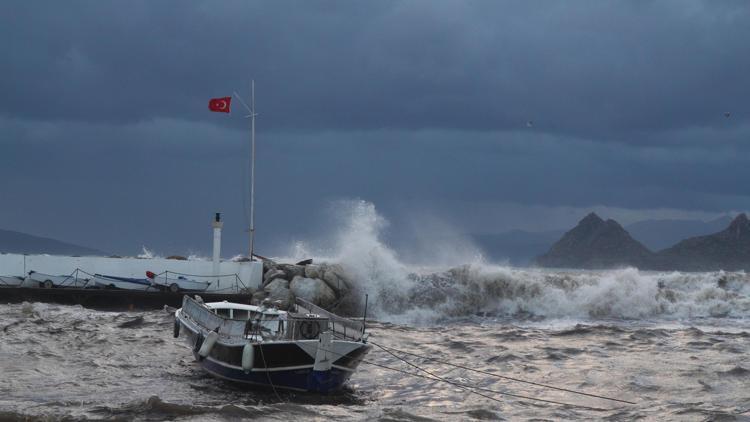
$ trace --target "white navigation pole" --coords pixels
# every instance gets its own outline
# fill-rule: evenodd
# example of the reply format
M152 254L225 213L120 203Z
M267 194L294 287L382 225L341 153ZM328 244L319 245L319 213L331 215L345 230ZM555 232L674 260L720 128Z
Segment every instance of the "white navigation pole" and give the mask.
M251 80L251 105L249 108L238 93L234 92L235 97L238 99L249 113L246 117L251 119L251 153L250 198L250 207L249 236L249 256L250 260L254 260L254 213L255 169L255 118L257 115L255 109L254 80Z
M251 261L254 260L254 201L255 179L255 116L256 118L255 106L254 79L251 82L251 109L250 113L251 119L251 164L250 209L249 245L249 257Z

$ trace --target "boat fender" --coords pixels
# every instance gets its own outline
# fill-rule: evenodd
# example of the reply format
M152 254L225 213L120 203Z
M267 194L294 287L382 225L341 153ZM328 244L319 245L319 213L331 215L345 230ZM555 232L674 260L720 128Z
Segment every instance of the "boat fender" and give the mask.
M254 361L254 348L252 343L248 343L243 347L242 360L242 365L243 371L247 374L252 370Z
M202 333L197 333L196 338L195 345L194 343L193 351L196 353L200 350L204 341L204 337L203 337Z
M176 317L174 320L173 334L174 338L178 338L179 336L181 323L180 322Z
M212 330L206 337L198 352L199 355L204 358L208 356L215 344L218 339L218 333Z

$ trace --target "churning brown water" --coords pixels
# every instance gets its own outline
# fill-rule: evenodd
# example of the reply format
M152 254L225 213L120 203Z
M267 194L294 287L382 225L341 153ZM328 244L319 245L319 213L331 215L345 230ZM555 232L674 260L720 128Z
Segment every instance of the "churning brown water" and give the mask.
M399 355L417 366L456 383L474 386L486 398L459 386L409 375L420 371L375 346L342 395L326 396L251 391L211 378L196 365L186 344L172 337L173 310L134 312L105 312L51 303L0 304L0 419L23 420L30 418L109 420L221 420L247 418L262 420L457 420L506 420L527 419L550 420L750 420L750 322L743 316L709 316L670 318L557 317L549 318L531 315L471 315L424 319L417 324L370 323L369 332L374 343L488 372L630 401L632 405L568 393L510 381L409 355ZM562 405L509 396L504 393L569 403Z

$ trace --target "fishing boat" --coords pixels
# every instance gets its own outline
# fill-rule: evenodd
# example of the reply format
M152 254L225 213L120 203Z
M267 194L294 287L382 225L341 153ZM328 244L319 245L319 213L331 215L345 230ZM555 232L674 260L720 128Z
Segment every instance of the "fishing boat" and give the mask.
M168 290L174 293L183 291L186 292L202 292L207 290L212 283L208 281L202 281L191 279L189 279L182 275L178 275L174 277L170 277L168 272L157 274L147 270L146 275L152 284Z
M95 274L91 280L96 287L108 289L139 290L152 290L156 291L157 289L148 279L134 278L113 276L107 275Z
M29 271L25 281L24 280L24 285L31 287L52 288L58 288L62 287L73 288L84 288L91 285L90 279L79 276L78 271L74 271L72 274L66 275L54 275L42 273L34 271Z
M174 336L179 337L181 332L192 350L195 359L204 370L215 377L252 386L310 392L327 393L338 391L352 375L371 348L367 341L364 322L338 316L304 300L297 298L292 311L281 311L267 301L259 306L228 302L203 303L186 295L183 299L183 306L175 312Z

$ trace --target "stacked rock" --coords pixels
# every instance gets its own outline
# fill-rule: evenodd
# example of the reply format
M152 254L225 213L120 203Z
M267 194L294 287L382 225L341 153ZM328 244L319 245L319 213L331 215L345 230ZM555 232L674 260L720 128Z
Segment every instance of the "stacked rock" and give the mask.
M340 265L327 263L313 264L311 259L295 264L277 263L266 258L263 262L264 273L262 289L255 292L252 297L252 303L257 304L267 298L281 303L280 309L289 309L297 297L304 299L326 309L330 309L346 299L351 290L351 279Z

